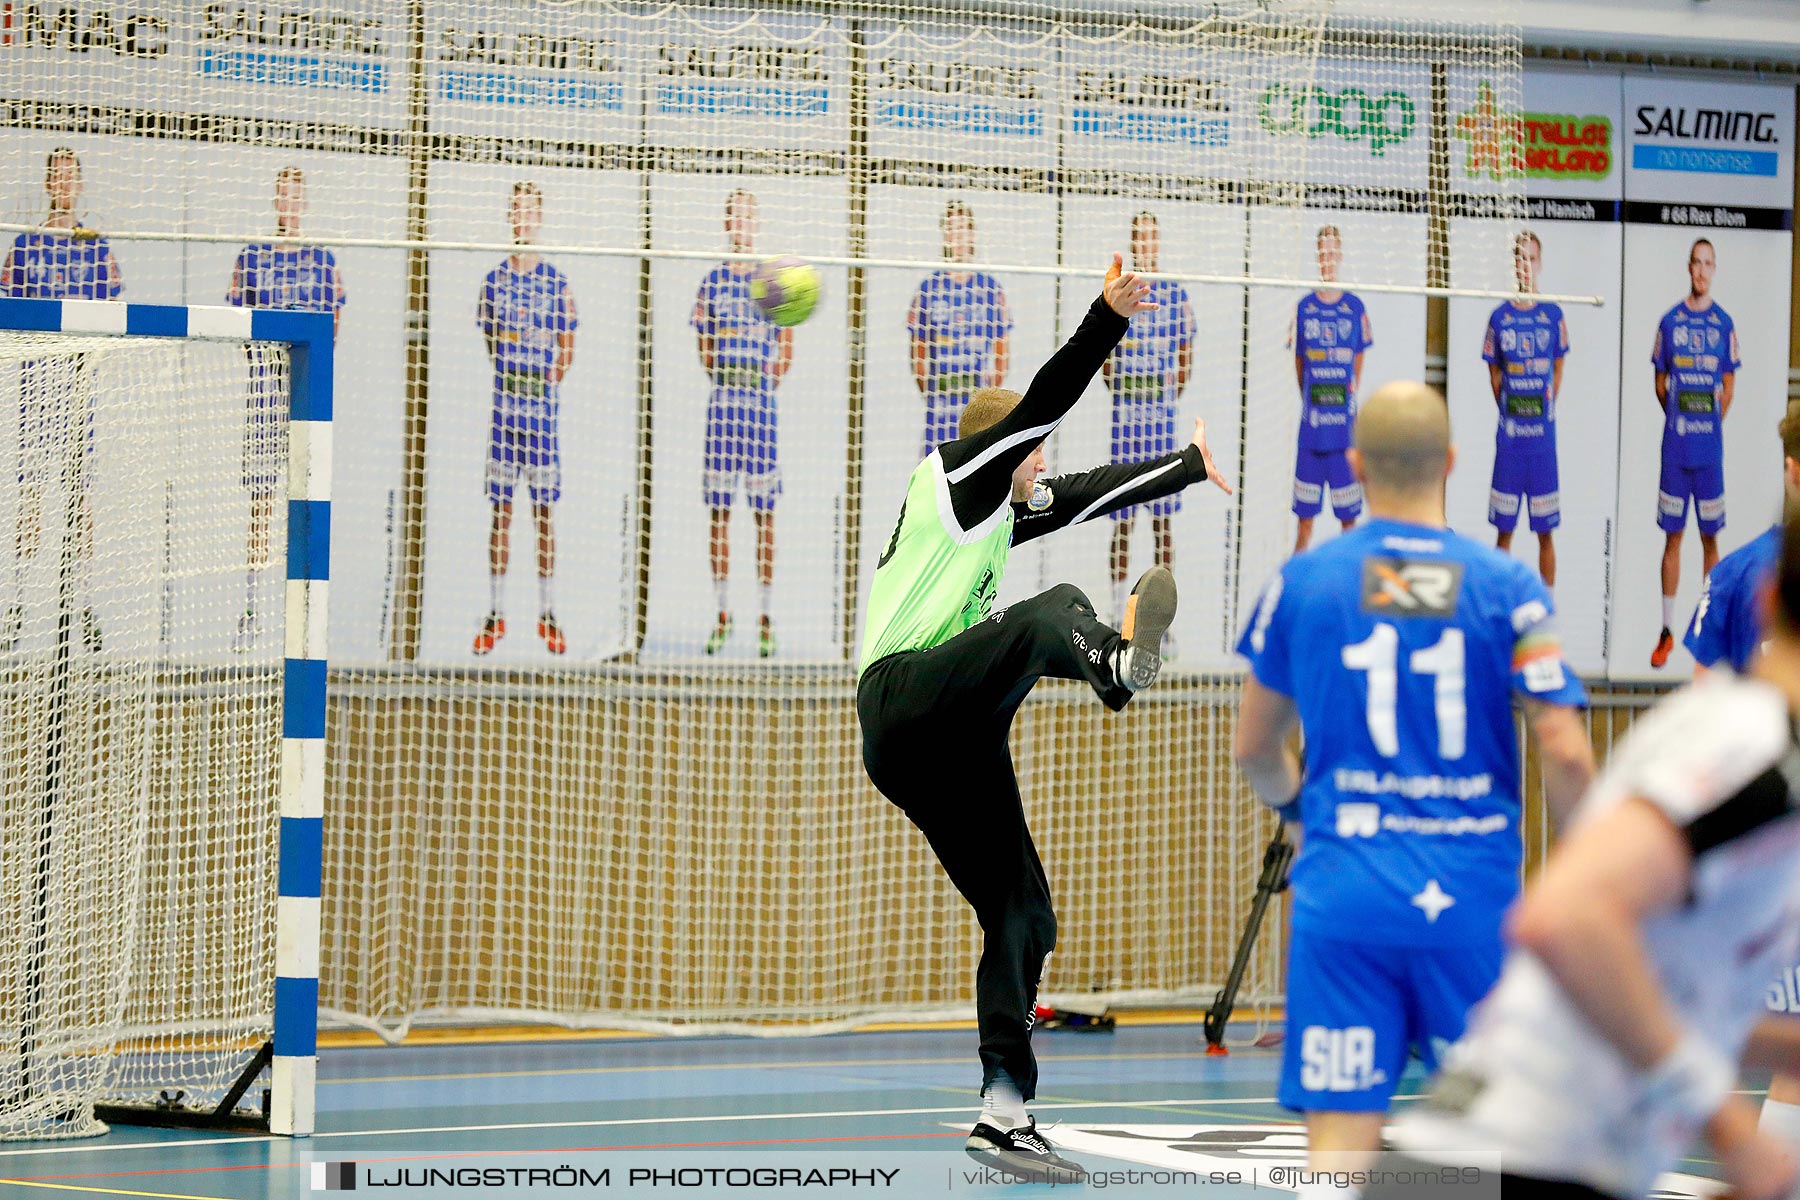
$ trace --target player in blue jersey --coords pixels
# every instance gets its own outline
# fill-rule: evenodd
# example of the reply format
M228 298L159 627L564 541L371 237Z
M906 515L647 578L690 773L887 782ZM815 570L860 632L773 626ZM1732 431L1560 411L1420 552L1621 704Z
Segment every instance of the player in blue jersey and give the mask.
M1173 279L1157 278L1151 280L1151 300L1159 307L1133 317L1129 329L1102 369L1113 398L1111 452L1113 461L1139 461L1176 452L1180 445L1176 416L1180 397L1192 373L1195 324L1192 303L1186 289ZM1115 622L1122 618L1128 594L1129 542L1137 505L1114 511L1110 557ZM1159 271L1160 229L1154 214L1144 210L1133 217L1130 241L1134 270L1149 276ZM1177 492L1148 504L1154 543L1154 565L1173 569L1171 515L1181 509L1181 494ZM1174 633L1165 634L1161 657L1174 658Z
M1782 527L1779 521L1766 532L1722 558L1708 576L1683 640L1698 665L1697 674L1724 664L1739 674L1745 673L1756 656L1763 639L1762 592L1775 567L1780 551ZM1783 452L1783 492L1785 513L1800 512L1800 401L1790 401L1779 428Z
M922 457L927 457L941 444L956 437L960 415L974 392L981 387L1000 386L1009 368L1011 317L1001 283L987 273L953 267L934 272L919 284L908 313L910 359L915 382L926 403ZM949 202L940 220L945 260L957 265L971 263L976 253L974 216L968 205L959 199Z
M485 276L475 317L494 367L493 412L485 488L492 510L489 546L490 608L472 649L476 655L488 655L506 631L501 593L509 562L509 536L514 494L522 478L529 494L537 538L538 634L552 656L566 653L566 636L554 613L555 542L551 508L560 497L559 389L573 361L578 314L565 274L528 249L535 242L543 223L543 195L537 184L522 180L513 186L508 214L516 250Z
M1549 593L1529 567L1446 529L1443 486L1453 460L1445 400L1423 384L1395 382L1371 395L1358 418L1349 463L1366 489L1372 520L1328 545L1290 559L1266 588L1238 646L1253 668L1244 681L1234 751L1259 797L1302 831L1292 878L1293 904L1281 1102L1306 1114L1310 1153L1378 1150L1381 1122L1413 1045L1434 1065L1439 1048L1461 1034L1467 1011L1494 982L1501 964L1501 916L1517 892L1522 851L1519 761L1512 701L1520 696L1543 763L1546 795L1555 815L1572 808L1594 773L1592 754L1580 714L1585 694L1563 660ZM1288 739L1297 721L1307 746L1304 778Z
M1346 451L1350 444L1364 354L1372 342L1372 327L1362 301L1354 294L1334 287L1342 261L1342 238L1337 226L1325 225L1317 233L1316 246L1321 286L1300 300L1290 335L1302 408L1296 460L1293 509L1298 519L1295 554L1308 548L1315 518L1322 509L1327 488L1334 512L1347 531L1362 511L1362 491L1347 465Z
M1696 675L1724 666L1741 675L1749 672L1764 642L1766 592L1780 565L1783 526L1779 521L1761 535L1722 558L1710 574L1683 641L1697 662ZM1761 1115L1762 1128L1800 1150L1800 1078L1778 1073L1771 1081ZM1785 514L1800 513L1800 401L1790 401L1779 428L1783 452L1783 493ZM1768 992L1769 1009L1800 1016L1800 965L1794 966Z
M753 301L750 289L758 221L758 199L741 188L726 198L725 231L730 259L711 270L700 284L691 320L696 332L700 362L711 382L705 432L704 499L710 514L710 562L717 603L717 619L704 647L708 656L720 652L734 628L729 608L729 523L734 493L740 482L755 525L759 605L758 654L766 659L776 653L771 614L774 553L774 508L782 489L777 454L777 386L791 363L794 330L776 326Z
M1661 565L1662 628L1650 661L1653 668L1663 668L1673 648L1672 613L1680 576L1680 550L1691 497L1703 548L1703 574L1709 576L1719 559L1717 536L1725 523L1722 423L1732 404L1736 372L1741 364L1735 323L1710 294L1717 259L1711 241L1700 237L1691 246L1688 264L1691 293L1663 316L1657 327L1652 354L1656 396L1664 418L1657 518L1666 536Z
M0 619L0 653L15 649L23 627L22 597L26 564L35 559L41 539L42 493L61 455L61 442L78 416L84 427L79 440L75 528L69 531L76 588L83 602L79 617L82 642L92 652L102 648L101 627L87 599L87 573L92 560L94 531L86 480L92 437L91 397L87 393L85 357L56 357L24 363L21 369L19 497L17 510L14 598ZM82 167L74 150L58 146L47 157L45 181L49 212L40 229L16 236L0 270L6 296L13 298L115 300L123 287L118 263L106 239L82 223L75 210L83 189Z
M1520 512L1521 494L1529 512L1529 526L1538 537L1539 571L1547 587L1554 587L1556 563L1553 532L1561 522L1555 415L1569 342L1567 324L1559 305L1527 300L1502 303L1490 315L1482 350L1498 412L1495 458L1491 485L1489 519L1497 530L1496 547L1509 551ZM1521 294L1535 294L1541 265L1541 241L1528 229L1515 237L1513 254L1517 283Z
M288 165L277 173L273 192L277 241L249 244L238 253L226 302L240 307L331 312L335 337L347 292L333 252L323 247L298 243L301 221L306 209L306 180L300 168ZM269 529L283 446L278 409L287 388L264 349L254 344L247 349L250 357L249 393L242 451L242 484L251 497L251 514L247 545L246 609L239 619L233 649L246 652L255 644L259 579L269 562Z

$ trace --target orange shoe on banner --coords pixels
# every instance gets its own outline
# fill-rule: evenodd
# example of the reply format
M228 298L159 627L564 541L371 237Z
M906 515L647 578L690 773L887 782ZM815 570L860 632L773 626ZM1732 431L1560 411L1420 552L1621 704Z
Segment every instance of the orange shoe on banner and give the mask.
M1658 669L1663 668L1667 662L1673 650L1674 644L1670 628L1664 627L1661 631L1657 644L1651 656L1650 662L1652 667Z
M481 631L474 640L472 651L476 656L484 656L492 652L497 642L504 636L506 629L504 620L498 613L489 613Z
M563 655L567 648L566 639L553 615L547 612L540 615L538 626L538 636L544 641L549 652L554 655Z

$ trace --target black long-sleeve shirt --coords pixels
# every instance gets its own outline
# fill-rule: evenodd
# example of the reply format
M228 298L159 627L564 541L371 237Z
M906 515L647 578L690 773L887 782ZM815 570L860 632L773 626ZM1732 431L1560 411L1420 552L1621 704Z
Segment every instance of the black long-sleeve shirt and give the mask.
M988 615L1011 545L1124 506L1161 497L1206 477L1197 447L1148 462L1112 465L1037 482L1028 501L1011 503L1012 476L1076 403L1129 324L1098 299L1070 340L1040 369L1016 407L988 430L946 443L915 469L897 525L878 563L867 606L862 668L887 654L936 646Z

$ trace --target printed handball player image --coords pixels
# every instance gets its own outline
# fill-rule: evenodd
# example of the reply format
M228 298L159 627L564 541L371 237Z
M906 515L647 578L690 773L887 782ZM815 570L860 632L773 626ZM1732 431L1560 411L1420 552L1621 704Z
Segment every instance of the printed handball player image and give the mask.
M474 655L487 656L507 631L502 591L510 560L510 532L514 497L522 481L528 495L537 539L538 635L552 656L566 653L566 636L554 613L555 539L551 507L561 498L560 386L573 362L578 315L566 275L528 249L536 241L544 220L544 194L535 182L515 182L508 207L514 251L486 276L478 301L476 320L494 368L493 413L484 487L492 511L489 541L489 611L472 647Z
M58 356L23 363L19 417L20 457L12 598L0 620L0 654L15 651L23 630L23 591L26 566L35 560L40 548L43 494L61 443L78 417L82 424L75 481L77 517L71 536L82 644L93 653L103 648L100 621L86 601L94 548L93 516L87 486L93 435L91 401L85 379L86 362L79 356ZM119 265L106 238L82 223L75 209L83 190L82 166L73 148L57 147L47 156L44 181L49 210L41 229L16 235L0 273L8 298L108 300L119 298L123 285Z

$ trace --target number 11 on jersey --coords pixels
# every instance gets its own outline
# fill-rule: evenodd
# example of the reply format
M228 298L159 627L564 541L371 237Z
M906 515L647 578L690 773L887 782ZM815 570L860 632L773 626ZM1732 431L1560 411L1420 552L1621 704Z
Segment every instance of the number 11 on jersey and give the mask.
M1367 640L1342 648L1341 661L1346 668L1367 673L1366 723L1374 746L1383 757L1396 757L1400 751L1397 720L1399 631L1392 623L1378 622ZM1467 723L1464 631L1454 627L1445 629L1436 644L1410 654L1407 667L1414 674L1434 677L1434 702L1438 741L1438 757L1446 761L1459 760L1465 752Z

